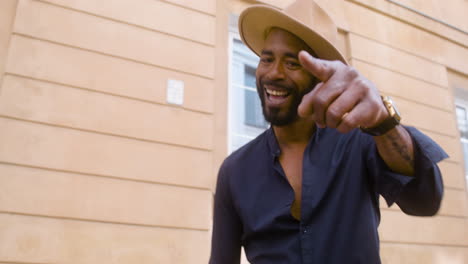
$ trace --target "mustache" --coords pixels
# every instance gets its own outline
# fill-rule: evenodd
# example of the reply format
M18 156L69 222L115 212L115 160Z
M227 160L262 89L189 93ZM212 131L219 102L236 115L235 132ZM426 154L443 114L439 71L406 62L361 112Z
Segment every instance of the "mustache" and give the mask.
M294 88L284 82L278 81L274 81L268 80L266 81L262 81L260 82L263 88L265 84L266 85L269 85L277 87L284 89L288 91L292 91L293 89Z

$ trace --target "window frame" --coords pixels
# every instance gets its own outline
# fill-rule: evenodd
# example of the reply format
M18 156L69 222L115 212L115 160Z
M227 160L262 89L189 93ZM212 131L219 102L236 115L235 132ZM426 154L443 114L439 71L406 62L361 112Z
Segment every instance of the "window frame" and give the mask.
M463 157L463 166L465 185L465 190L467 190L468 192L468 152L467 150L465 154L465 144L468 145L468 100L463 99L458 97L459 98L455 98L454 104L455 108L455 115L457 126L457 128L460 134L459 134L461 146L461 149ZM461 132L459 121L458 119L457 108L463 108L465 111L465 120L464 120L467 127L467 133L466 137L463 136Z
M228 91L227 122L227 135L228 153L231 153L241 146L235 138L244 138L247 142L253 139L268 128L270 127L268 123L265 128L246 124L240 124L237 126L234 125L235 115L239 115L234 110L234 106L238 107L239 105L234 101L239 88L251 91L257 92L256 87L249 87L242 83L235 83L234 71L235 63L240 61L244 65L246 65L255 69L257 68L259 58L256 55L248 58L248 54L240 58L235 58L236 52L234 43L236 40L242 43L240 35L237 28L237 17L231 15L230 19L228 37ZM252 133L251 135L239 133L234 130L240 126L243 126ZM246 110L245 104L243 106ZM242 119L246 117L239 117Z

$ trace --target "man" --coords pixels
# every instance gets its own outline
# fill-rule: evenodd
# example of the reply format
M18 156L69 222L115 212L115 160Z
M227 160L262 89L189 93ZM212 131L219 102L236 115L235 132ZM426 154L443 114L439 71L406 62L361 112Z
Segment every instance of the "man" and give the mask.
M296 263L380 263L378 234L377 229L380 220L379 195L384 197L389 206L396 202L406 214L426 216L434 215L439 210L443 189L441 175L436 163L447 157L443 150L416 129L400 125L398 112L387 98L382 98L374 85L349 65L335 46L336 28L330 18L311 0L300 0L286 8L284 12L265 6L253 6L242 13L239 20L239 29L244 43L261 57L256 71L257 87L266 120L271 123L271 128L227 158L219 171L215 200L211 264L239 263L240 249L243 245L248 259L253 264Z

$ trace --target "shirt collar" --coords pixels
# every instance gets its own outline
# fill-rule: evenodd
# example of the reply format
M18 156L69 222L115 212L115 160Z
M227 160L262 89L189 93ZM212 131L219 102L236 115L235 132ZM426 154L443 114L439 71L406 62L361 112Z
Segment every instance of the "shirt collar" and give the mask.
M275 158L280 156L281 152L281 150L278 143L272 126L270 126L266 133L267 133L267 140L271 155ZM325 128L321 128L317 127L315 132L312 136L311 141L314 140L316 144L325 132ZM310 146L310 142L309 140L309 144Z
M279 156L281 153L281 151L278 143L272 126L270 126L270 127L267 131L267 140L270 151L271 154L274 158Z

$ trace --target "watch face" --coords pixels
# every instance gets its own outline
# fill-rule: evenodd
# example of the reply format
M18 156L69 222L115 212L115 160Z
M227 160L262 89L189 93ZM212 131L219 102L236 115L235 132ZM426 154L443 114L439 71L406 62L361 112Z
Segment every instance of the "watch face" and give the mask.
M392 107L395 112L394 117L398 122L398 124L401 120L401 116L398 110L394 105L393 107Z
M398 110L395 106L392 99L390 97L386 96L384 97L382 97L383 102L389 113L391 117L395 119L395 120L399 122L401 119L401 118L400 114Z

